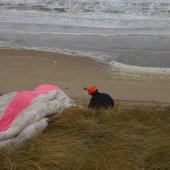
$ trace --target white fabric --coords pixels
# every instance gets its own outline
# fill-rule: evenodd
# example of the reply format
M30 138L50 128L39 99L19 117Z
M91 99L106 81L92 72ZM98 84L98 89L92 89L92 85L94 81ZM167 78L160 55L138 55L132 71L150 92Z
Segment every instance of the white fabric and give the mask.
M12 123L12 124L9 129L5 130L7 131L0 132L0 147L2 147L10 143L20 144L27 140L28 139L40 133L47 127L48 123L48 122L46 117L52 114L55 114L56 116L64 110L64 109L72 106L75 105L74 101L68 97L65 93L60 90L55 90L51 91L47 94L43 94L36 97L28 107L18 116L16 118ZM9 104L11 102L15 95L15 93L9 93L0 97L0 114L2 114L5 109Z

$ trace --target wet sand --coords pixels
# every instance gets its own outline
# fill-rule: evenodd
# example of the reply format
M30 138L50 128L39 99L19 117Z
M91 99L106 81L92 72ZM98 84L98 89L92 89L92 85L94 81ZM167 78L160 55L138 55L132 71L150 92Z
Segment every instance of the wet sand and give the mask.
M156 104L161 105L165 104L168 105L170 104L170 80L149 81L141 80L120 79L112 74L100 63L90 58L76 56L72 56L56 53L31 50L3 49L3 47L0 51L0 93L2 94L15 91L27 90L31 90L40 84L51 84L56 85L63 89L66 93L78 103L82 104L87 105L90 98L87 93L87 92L83 90L83 87L88 87L92 85L96 85L99 91L108 93L117 101L124 103Z

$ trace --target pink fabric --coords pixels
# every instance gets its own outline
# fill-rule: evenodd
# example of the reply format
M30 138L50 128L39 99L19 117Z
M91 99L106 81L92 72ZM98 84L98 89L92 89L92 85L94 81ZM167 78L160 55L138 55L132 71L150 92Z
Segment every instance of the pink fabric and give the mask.
M50 91L55 90L60 90L62 91L59 87L47 84L46 84L38 86L36 89L35 89L32 91L27 91L17 92L16 96L14 98L9 105L3 114L3 115L0 120L0 131L4 131L8 129L12 123L15 118L24 110L30 105L34 98L35 99L38 95L42 94L46 94Z

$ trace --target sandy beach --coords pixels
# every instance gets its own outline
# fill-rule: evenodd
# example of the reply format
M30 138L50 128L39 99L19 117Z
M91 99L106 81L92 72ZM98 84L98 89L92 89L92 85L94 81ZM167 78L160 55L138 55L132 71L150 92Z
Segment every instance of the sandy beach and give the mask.
M110 72L100 63L90 58L77 56L71 56L52 52L48 52L31 50L21 50L5 48L0 48L0 86L1 84L0 93L2 94L15 91L27 90L31 90L40 84L53 84L58 86L64 90L68 95L78 103L85 105L89 103L90 96L88 96L87 92L83 90L84 87L88 87L92 85L96 85L98 89L102 92L108 93L117 101L121 102L125 104L130 103L137 103L141 105L153 105L170 105L170 80L164 80L154 81L119 79Z

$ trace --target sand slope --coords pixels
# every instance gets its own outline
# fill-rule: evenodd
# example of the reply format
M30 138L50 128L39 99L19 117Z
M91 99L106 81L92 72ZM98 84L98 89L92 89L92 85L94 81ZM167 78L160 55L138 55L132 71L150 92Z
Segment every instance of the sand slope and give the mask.
M96 85L101 92L106 92L112 95L113 98L117 100L132 102L147 103L149 102L170 103L170 80L165 80L155 81L151 82L142 80L143 81L125 80L120 80L116 78L105 69L103 65L92 59L83 57L65 55L56 53L39 51L29 50L3 49L0 49L0 86L1 84L0 92L1 94L14 91L28 90L32 90L36 86L43 83L47 83L56 85L62 88L70 97L74 99L80 103L87 104L90 98L87 94L83 89L83 87L88 87L92 85Z

